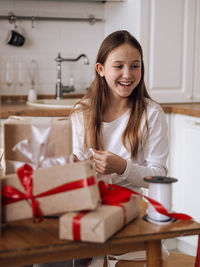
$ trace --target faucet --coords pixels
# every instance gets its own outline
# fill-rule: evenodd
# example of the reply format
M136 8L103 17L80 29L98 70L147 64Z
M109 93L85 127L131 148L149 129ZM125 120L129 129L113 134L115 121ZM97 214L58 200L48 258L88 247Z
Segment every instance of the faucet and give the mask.
M59 52L58 55L56 59L55 60L57 63L57 72L56 89L56 99L62 99L63 97L63 93L67 93L75 91L73 84L68 86L64 86L62 83L61 78L61 63L67 61L71 62L75 62L79 60L79 59L83 57L84 59L84 63L85 65L89 65L89 61L88 57L84 54L80 54L77 58L73 59L74 58L63 58Z

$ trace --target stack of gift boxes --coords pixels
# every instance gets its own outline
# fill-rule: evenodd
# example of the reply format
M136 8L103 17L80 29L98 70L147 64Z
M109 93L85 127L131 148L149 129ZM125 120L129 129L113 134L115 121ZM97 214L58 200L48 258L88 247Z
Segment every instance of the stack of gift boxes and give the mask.
M102 202L100 187L98 183L93 165L90 160L77 162L73 162L72 147L72 131L70 119L66 118L30 117L11 117L4 123L5 148L4 146L5 160L5 176L1 178L2 194L3 222L8 222L30 218L41 221L43 217L55 215L59 218L59 238L62 239L98 242L104 242L126 224L137 217L139 211L136 197L130 197L121 203L113 202L111 204Z

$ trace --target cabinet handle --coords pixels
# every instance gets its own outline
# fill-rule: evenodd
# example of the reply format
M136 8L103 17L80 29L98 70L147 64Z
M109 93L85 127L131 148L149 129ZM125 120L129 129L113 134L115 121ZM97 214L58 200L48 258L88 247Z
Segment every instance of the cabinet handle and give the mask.
M196 122L194 123L196 126L200 126L200 122Z

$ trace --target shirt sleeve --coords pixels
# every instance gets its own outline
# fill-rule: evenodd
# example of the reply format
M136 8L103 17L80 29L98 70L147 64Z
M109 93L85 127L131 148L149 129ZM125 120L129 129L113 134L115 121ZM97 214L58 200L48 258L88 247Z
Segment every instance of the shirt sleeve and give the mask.
M147 131L144 120L142 121L144 122L141 128L142 130L142 151L139 152L143 154L144 160L142 164L135 163L132 159L127 159L127 165L124 173L120 175L116 175L118 179L121 178L121 181L125 181L125 180L134 186L139 187L148 187L148 183L147 183L142 179L146 176L156 176L158 175L163 176L167 176L167 167L166 163L168 154L168 128L166 118L166 116L164 112L161 108L157 108L150 112L148 116L149 135L147 139Z

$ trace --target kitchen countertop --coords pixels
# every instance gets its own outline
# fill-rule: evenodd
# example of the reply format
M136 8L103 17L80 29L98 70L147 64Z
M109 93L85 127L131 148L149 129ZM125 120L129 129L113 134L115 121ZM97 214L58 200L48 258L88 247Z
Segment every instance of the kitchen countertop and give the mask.
M161 104L166 114L167 113L173 113L187 115L189 116L200 117L200 103L173 103L171 104Z
M42 117L40 116L49 117L59 117L68 116L70 112L70 109L64 109L63 107L59 109L42 107L42 108L35 107L27 105L26 106L27 96L23 96L23 98L24 104L19 104L18 101L19 101L18 96L2 96L1 99L2 103L0 106L0 119L8 118L10 116L29 116ZM78 93L71 93L66 95L68 96L64 96L64 98L81 98L85 95L84 94ZM38 99L55 99L55 95L38 95ZM8 97L9 98L14 102L11 104L5 104Z
M4 104L0 106L0 119L7 118L10 116L23 116L48 117L57 117L68 116L70 112L70 109L63 109L65 108L58 109L52 108L54 109L48 108L41 108L29 106L25 104Z
M7 118L10 116L45 116L43 117L48 116L53 117L68 116L70 112L70 109L65 108L67 109L61 108L63 109L57 109L32 107L25 104L2 104L0 107L0 118L2 119ZM184 103L180 104L162 104L163 110L164 108L165 113L174 113L192 116L199 117L200 117L200 103Z

